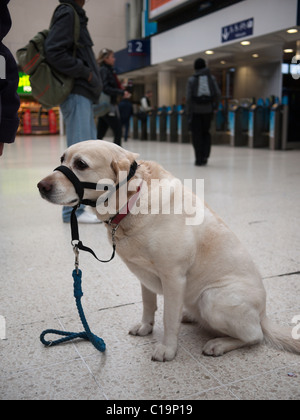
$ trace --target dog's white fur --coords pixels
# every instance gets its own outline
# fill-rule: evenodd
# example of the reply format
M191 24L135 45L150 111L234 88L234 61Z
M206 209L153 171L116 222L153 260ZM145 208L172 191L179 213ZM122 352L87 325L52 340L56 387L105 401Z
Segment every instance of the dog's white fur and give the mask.
M171 207L171 215L155 214L129 214L121 223L116 235L118 253L129 268L139 278L142 287L143 309L142 321L130 330L130 335L145 336L153 331L155 312L157 308L156 298L157 294L164 294L164 341L156 346L152 359L158 361L171 361L176 355L179 330L184 309L191 319L196 320L215 334L216 338L208 342L203 349L204 355L219 356L234 349L259 343L265 338L276 346L300 354L300 342L293 339L289 328L276 327L266 316L266 294L260 275L251 258L237 238L218 216L208 207L193 198L193 202L205 206L204 222L197 226L188 226L186 222L187 214L172 215L173 198L170 193ZM130 165L139 156L113 144L102 141L87 141L75 145L69 148L64 155L63 164L72 169L81 181L96 183L100 180L111 179L117 184L119 171L129 172ZM73 185L61 172L55 172L39 183L40 191L46 184L48 192L42 192L43 197L56 204L64 205L73 204L78 198ZM155 162L141 161L134 179L141 179L149 188L142 188L141 194L151 194L151 180L176 179ZM102 193L98 191L85 190L85 199L97 199ZM77 163L82 160L89 166L82 171ZM106 221L111 215L97 216ZM109 239L111 239L111 227L107 226ZM193 193L184 191L188 195ZM151 197L148 202L151 206Z

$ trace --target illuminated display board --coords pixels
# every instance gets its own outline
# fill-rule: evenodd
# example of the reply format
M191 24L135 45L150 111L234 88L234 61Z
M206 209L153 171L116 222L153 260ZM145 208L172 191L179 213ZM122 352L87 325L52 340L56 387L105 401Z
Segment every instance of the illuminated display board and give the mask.
M31 95L32 90L29 78L30 76L22 72L19 72L19 83L17 93L20 95Z
M165 14L166 14L172 10L180 6L193 2L193 0L150 0L150 6L149 15L150 19L154 19Z
M177 27L181 16L183 22L192 20L205 15L209 14L245 0L147 0L149 8L149 21L158 21L159 23L164 20L170 20L168 15L176 15L176 25ZM163 29L170 29L171 26Z

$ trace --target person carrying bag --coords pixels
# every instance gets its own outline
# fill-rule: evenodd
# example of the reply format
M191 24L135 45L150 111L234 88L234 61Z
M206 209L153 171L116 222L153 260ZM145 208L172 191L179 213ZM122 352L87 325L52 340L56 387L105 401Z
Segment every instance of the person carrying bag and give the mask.
M190 128L192 133L192 137L195 154L195 166L203 166L207 164L211 151L211 137L210 130L214 109L217 109L217 105L221 97L221 92L214 77L206 66L206 61L199 57L194 64L195 74L188 79L187 88L187 96L186 111L188 115Z
M118 97L125 98L125 99L130 97L130 93L123 89L114 70L115 59L114 52L109 49L102 49L99 55L98 62L100 66L100 73L103 85L103 91L101 95L100 102L102 97L105 104L105 98L104 94L110 98L109 109L106 113L99 118L98 123L98 134L97 132L98 139L102 140L104 137L109 127L114 131L114 142L121 147L122 131L122 127L118 105Z
M33 96L44 108L49 109L59 105L67 99L73 88L74 84L74 78L58 71L47 62L45 51L45 44L54 22L55 15L61 5L55 9L51 21L50 28L37 33L29 42L25 47L18 50L16 55L19 63L23 71L30 76L30 82ZM73 57L75 57L80 33L80 23L78 14L71 4L62 3L73 9L74 18L73 27L74 28L73 37L74 42L73 49Z

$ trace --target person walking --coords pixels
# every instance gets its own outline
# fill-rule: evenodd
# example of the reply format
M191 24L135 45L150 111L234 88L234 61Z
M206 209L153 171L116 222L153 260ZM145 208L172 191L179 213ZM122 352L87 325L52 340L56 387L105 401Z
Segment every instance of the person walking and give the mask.
M128 138L129 130L130 120L134 112L133 111L133 107L130 97L131 99L131 93L129 98L123 98L119 104L119 109L121 122L122 130L124 126L124 141L127 142Z
M8 33L12 24L10 14L8 8L8 4L10 0L1 0L0 3L0 156L2 156L4 148L4 143L9 144L14 142L19 124L18 111L20 104L20 100L17 91L19 78L17 65L9 49L2 42L4 38Z
M206 165L210 156L211 150L211 139L210 130L214 109L216 109L221 98L221 92L217 84L215 77L211 75L210 71L206 66L205 59L199 58L194 63L195 74L189 78L187 85L187 89L186 110L192 135L193 144L195 152L195 166L201 166Z
M58 71L71 77L74 78L74 86L72 91L66 100L60 106L63 116L66 128L67 143L68 147L76 143L87 140L97 140L97 134L93 111L93 104L98 102L100 94L102 90L102 84L98 66L92 49L93 43L87 27L88 19L84 10L85 0L60 0L61 6L56 10L51 28L45 43L45 48L46 58L49 64ZM84 206L81 206L77 212L78 221L82 223L92 223L99 220L93 215L84 211ZM80 34L75 56L73 53L74 47L74 28L75 20L74 13L78 14L80 22ZM69 222L72 209L69 207L63 207L63 222Z
M116 59L112 50L105 48L100 51L98 59L103 86L103 92L110 97L111 107L110 112L99 118L98 122L97 137L101 140L103 139L109 127L113 130L114 136L114 143L121 146L122 132L122 128L118 105L118 97L125 98L125 99L130 98L130 93L122 88L122 86L114 70L114 67Z

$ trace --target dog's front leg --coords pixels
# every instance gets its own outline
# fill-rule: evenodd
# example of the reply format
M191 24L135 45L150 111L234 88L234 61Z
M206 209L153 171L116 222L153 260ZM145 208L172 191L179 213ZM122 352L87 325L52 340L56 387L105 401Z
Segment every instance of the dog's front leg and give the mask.
M185 284L186 278L178 278L176 279L168 277L164 282L162 279L164 298L164 337L163 342L157 345L153 354L152 359L154 361L164 362L173 360L176 356L178 344L178 336L181 322L183 307Z
M142 289L143 309L143 313L142 322L133 327L129 332L129 334L137 336L145 336L151 334L153 329L155 317L155 313L157 309L157 295L149 290L143 285L141 285Z

